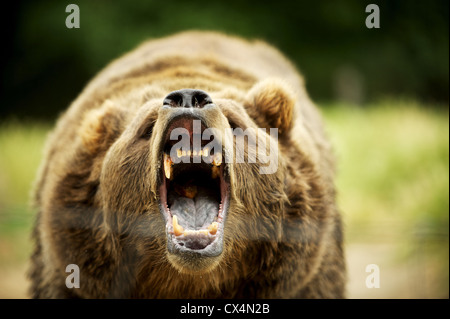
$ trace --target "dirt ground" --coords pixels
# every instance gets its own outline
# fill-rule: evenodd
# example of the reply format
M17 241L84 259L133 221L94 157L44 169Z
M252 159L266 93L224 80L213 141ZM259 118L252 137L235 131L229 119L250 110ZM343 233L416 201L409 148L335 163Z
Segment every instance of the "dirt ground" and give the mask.
M398 252L398 247L391 244L352 244L347 247L347 263L349 280L348 281L348 298L369 299L399 299L448 298L448 278L439 278L445 265L439 265L435 259L425 252L417 251L404 261ZM370 264L376 264L379 269L379 288L367 288L366 283L367 277L372 275L372 272L366 272L366 266ZM447 281L446 285L442 280Z

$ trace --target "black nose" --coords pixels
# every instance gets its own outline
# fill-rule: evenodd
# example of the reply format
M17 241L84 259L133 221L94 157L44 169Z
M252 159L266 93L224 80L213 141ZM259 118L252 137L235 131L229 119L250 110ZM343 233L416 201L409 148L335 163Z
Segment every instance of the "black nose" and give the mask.
M164 106L175 107L183 107L187 108L191 107L196 108L202 108L209 104L212 104L212 100L210 96L205 92L201 90L187 89L183 89L172 92L165 97L163 104Z

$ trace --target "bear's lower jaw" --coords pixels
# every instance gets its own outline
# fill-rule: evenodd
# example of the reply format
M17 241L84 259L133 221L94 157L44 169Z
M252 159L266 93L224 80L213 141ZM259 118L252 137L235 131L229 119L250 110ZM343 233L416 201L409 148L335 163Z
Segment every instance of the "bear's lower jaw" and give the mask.
M176 215L172 217L172 223L168 222L166 228L167 244L167 248L169 259L180 272L182 268L189 272L207 271L207 269L214 265L222 254L224 246L224 226L225 218L230 203L228 190L223 190L224 196L219 207L218 217L216 220L214 230L185 231L180 235L173 229L178 227ZM166 213L165 209L162 206L162 210Z
M209 256L199 255L194 252L189 252L181 254L168 252L167 257L170 263L178 272L182 274L199 275L207 273L213 271L217 267L220 262L222 258L222 253L217 256Z

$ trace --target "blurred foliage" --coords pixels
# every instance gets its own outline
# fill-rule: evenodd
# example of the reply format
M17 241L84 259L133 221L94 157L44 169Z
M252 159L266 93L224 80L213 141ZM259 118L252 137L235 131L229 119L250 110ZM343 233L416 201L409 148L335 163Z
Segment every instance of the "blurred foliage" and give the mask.
M31 193L39 164L42 159L44 141L50 128L48 124L25 122L9 121L0 124L0 266L7 265L17 266L24 264L31 254L31 231L35 213L31 207Z
M424 110L415 102L386 100L370 105L364 110L360 108L341 104L332 104L325 108L326 127L337 157L338 166L337 177L338 201L348 226L347 234L350 240L363 240L381 233L378 241L398 239L406 236L448 239L449 223L449 126L448 111Z
M348 99L348 94L340 94L342 84L357 92L349 95L353 102L367 103L385 96L404 96L448 105L449 67L449 4L447 0L420 1L376 0L380 8L381 29L366 29L366 5L375 1L348 0L344 1L274 1L262 0L255 2L232 0L218 2L197 0L183 1L124 1L90 0L74 1L80 6L81 29L66 29L65 24L67 2L44 0L24 0L11 2L1 19L2 47L2 75L0 101L0 119L12 116L52 119L69 105L90 79L109 62L149 38L158 37L189 29L216 30L247 37L263 39L276 46L295 62L306 78L308 91L316 101L329 101L337 98Z

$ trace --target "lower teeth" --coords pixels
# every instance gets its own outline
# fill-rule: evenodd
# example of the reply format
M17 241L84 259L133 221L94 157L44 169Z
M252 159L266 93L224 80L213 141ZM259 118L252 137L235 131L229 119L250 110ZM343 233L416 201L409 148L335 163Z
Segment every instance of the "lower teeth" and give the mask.
M176 215L174 215L172 221L173 228L175 236L179 236L183 235L187 236L194 235L202 235L206 236L209 234L214 235L217 233L218 227L218 223L216 222L211 223L207 228L208 229L192 230L185 230L182 226L178 224L178 219Z

